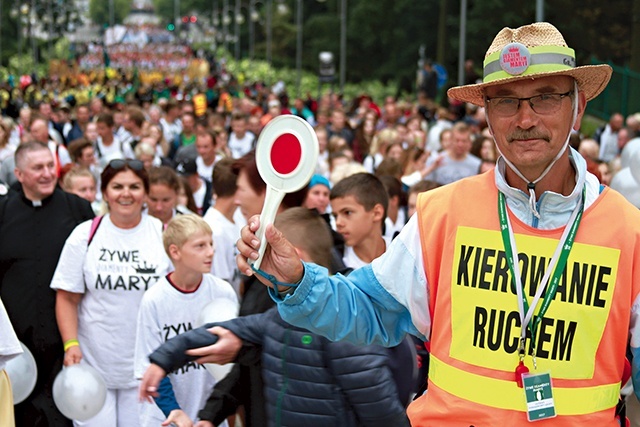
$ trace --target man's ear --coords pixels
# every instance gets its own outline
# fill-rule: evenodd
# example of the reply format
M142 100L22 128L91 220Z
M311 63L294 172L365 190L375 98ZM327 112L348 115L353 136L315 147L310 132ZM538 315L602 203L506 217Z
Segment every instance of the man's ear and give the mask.
M586 97L583 91L579 91L578 94L578 100L577 98L578 106L578 110L577 115L576 122L573 128L575 131L579 131L581 126L581 121L585 111L587 102Z

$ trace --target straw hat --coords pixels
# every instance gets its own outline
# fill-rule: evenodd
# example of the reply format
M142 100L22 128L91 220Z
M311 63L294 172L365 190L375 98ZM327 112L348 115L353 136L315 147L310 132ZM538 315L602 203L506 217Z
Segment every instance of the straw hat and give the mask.
M574 50L568 47L561 33L551 24L544 22L538 22L515 29L505 27L497 35L486 53L483 65L484 75L482 83L449 88L448 97L480 106L484 105L484 88L505 83L548 76L563 75L573 77L577 82L579 89L585 93L587 101L596 97L606 86L611 76L612 68L607 65L576 66Z

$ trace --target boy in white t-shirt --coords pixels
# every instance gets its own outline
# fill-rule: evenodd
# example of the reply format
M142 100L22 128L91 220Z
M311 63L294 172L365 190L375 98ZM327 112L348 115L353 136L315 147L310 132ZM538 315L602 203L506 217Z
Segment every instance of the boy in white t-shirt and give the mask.
M214 251L211 229L204 220L195 215L178 215L170 221L163 235L164 246L176 270L158 281L156 285L146 292L141 303L138 319L135 359L135 377L141 379L149 364L148 355L167 340L178 334L198 327L197 318L207 304L215 299L225 299L227 303L237 310L238 302L235 292L228 283L208 273L211 268ZM195 363L190 363L166 376L158 388L158 395L154 402L143 402L140 412L142 427L176 424L180 426L192 424L213 388L215 381L202 365Z
M356 269L369 263L384 253L389 242L384 239L382 227L386 217L388 202L388 195L381 181L373 175L368 173L357 173L341 180L332 189L330 195L330 201L336 225L336 231L341 234L345 242L343 261L346 267Z

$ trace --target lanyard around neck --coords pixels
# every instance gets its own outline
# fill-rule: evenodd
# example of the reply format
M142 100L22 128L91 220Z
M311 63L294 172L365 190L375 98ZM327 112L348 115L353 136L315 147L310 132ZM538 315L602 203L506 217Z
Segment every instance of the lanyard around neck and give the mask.
M528 327L531 332L531 346L535 358L535 332L555 295L570 252L574 242L576 233L583 214L587 187L583 187L581 200L573 211L544 275L537 289L531 304L529 306L524 290L521 277L514 234L511 225L507 212L505 197L501 191L498 195L498 208L502 239L504 244L507 261L512 277L512 286L515 286L518 299L518 307L521 324L520 349L520 359L524 359L524 344ZM549 282L549 288L544 297L536 318L532 321L533 314Z

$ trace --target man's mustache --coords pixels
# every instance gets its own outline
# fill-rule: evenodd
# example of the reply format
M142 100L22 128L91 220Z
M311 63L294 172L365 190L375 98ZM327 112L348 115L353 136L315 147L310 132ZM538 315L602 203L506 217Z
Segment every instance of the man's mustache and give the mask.
M517 129L507 136L507 141L512 142L515 140L542 139L548 142L550 141L550 136L544 132L534 129L522 130L524 129Z

